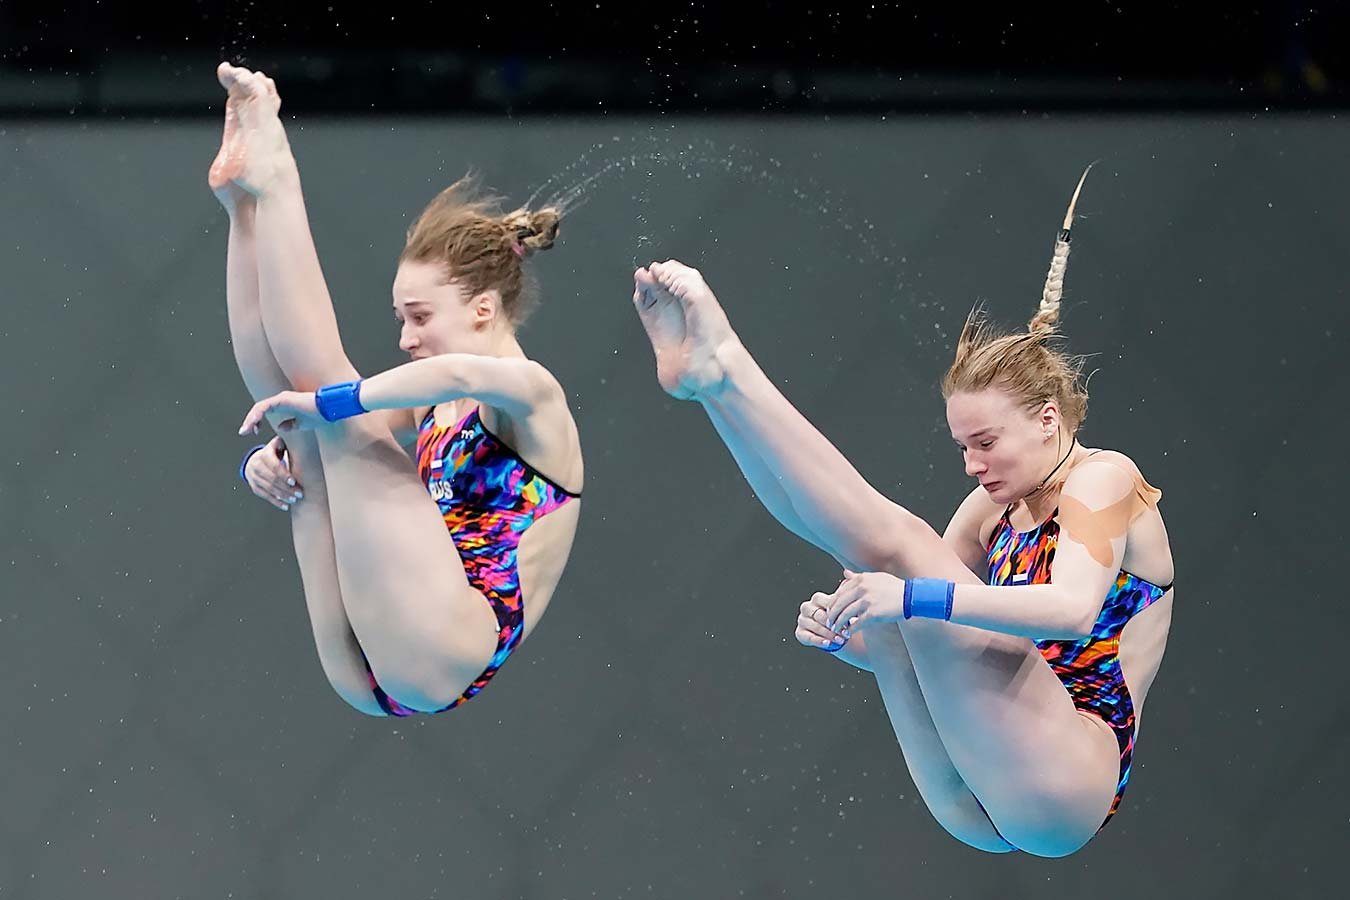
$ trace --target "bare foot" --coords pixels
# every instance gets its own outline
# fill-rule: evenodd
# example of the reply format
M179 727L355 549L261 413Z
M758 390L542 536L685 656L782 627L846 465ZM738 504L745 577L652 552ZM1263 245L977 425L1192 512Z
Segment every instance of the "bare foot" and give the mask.
M656 357L658 381L667 393L679 399L705 399L716 393L725 381L726 372L720 355L739 346L739 342L716 298L698 271L674 259L636 270L633 302L650 340Z
M278 116L280 101L273 80L262 74L221 62L217 70L218 81L227 91L225 122L221 148L208 173L208 183L227 210L233 210L246 195L260 196L294 165L284 128Z

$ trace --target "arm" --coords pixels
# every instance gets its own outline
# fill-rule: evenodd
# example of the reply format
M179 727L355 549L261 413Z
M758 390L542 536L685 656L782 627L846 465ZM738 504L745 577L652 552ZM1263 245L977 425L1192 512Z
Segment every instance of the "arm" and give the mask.
M403 447L409 446L416 436L417 425L410 411L415 407L430 407L451 400L470 396L505 413L510 418L524 419L551 401L566 402L561 387L543 366L520 357L503 358L465 354L446 354L404 364L366 379L350 381L321 388L319 394L332 388L342 401L339 417L364 413L380 415ZM264 417L273 415L279 433L318 427L324 424L316 392L285 391L255 403L241 426L239 434L255 432Z
M1060 533L1054 559L1054 578L1051 584L1000 586L959 584L954 591L951 621L992 631L1038 639L1078 640L1089 635L1122 565L1128 525L1138 513L1141 503L1130 475L1114 464L1090 461L1076 468L1066 481L1060 499Z
M1086 463L1069 475L1060 497L1060 533L1054 560L1054 581L1048 584L991 586L968 581L952 586L949 621L981 629L1035 639L1079 640L1090 634L1120 568L1124 553L1126 530L1143 503L1128 472L1108 463ZM868 571L848 578L831 600L826 622L830 628L849 623L845 631L904 620L905 581L885 573ZM971 518L958 513L949 532L973 558L974 550L968 539ZM914 614L943 619L945 614L927 601L922 611L916 593Z
M497 357L468 354L444 354L407 363L365 379L360 388L360 401L367 410L391 410L434 405L459 398L472 397L515 418L526 416L545 403L561 395L561 386L541 364L521 357Z

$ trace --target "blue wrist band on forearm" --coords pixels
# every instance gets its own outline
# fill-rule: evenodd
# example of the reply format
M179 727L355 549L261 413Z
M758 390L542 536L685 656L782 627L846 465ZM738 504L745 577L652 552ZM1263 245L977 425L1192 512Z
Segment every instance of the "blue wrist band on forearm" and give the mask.
M923 578L906 579L903 595L903 616L907 619L915 617L950 620L952 611L955 583L947 580Z
M251 448L244 454L239 467L239 478L247 484L247 480L245 474L246 465L253 455L260 450L264 449L268 445L264 444L260 444Z
M369 412L360 402L360 388L362 381L358 380L323 386L316 393L316 405L319 413L328 423Z

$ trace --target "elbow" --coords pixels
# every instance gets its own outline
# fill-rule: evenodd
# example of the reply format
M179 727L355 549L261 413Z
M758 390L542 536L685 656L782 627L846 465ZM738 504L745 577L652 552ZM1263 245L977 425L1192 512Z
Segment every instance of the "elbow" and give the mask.
M1070 640L1079 641L1087 638L1093 634L1101 604L1094 606L1080 602L1068 604L1068 608L1075 609L1075 613L1065 627L1066 638Z

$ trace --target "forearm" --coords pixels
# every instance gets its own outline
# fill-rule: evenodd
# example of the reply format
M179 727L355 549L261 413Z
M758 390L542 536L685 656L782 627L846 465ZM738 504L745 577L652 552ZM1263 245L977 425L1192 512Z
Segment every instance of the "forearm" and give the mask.
M951 622L1016 636L1048 640L1078 640L1089 635L1102 604L1094 607L1062 586L1052 584L1005 586L958 584L953 594Z
M361 382L360 401L367 410L396 409L433 405L468 396L468 385L463 376L463 368L457 354L444 354L407 363L366 378Z

